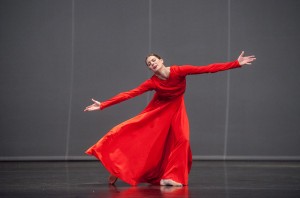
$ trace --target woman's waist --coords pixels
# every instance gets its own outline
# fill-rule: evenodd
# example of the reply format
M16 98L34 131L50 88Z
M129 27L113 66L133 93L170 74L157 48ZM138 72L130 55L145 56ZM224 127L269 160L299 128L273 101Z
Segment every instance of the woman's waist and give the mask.
M184 94L184 92L180 92L175 94L174 93L170 94L166 93L156 93L156 99L162 101L167 101L175 99L179 97L182 97Z

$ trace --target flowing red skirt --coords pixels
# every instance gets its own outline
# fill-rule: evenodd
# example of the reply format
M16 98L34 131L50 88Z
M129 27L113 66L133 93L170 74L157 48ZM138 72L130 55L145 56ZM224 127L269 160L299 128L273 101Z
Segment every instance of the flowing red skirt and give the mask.
M118 177L129 184L134 185L145 182L153 184L159 184L160 179L171 179L184 185L188 185L188 176L191 166L192 158L189 140L189 125L184 102L183 95L171 100L161 100L154 98L145 109L145 110L136 116L116 126L112 129L94 145L85 152L88 154L93 155L99 159L107 170L112 174Z

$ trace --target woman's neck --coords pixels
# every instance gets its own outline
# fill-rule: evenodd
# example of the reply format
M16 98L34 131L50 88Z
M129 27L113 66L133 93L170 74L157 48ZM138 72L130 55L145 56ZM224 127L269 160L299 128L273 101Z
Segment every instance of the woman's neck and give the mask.
M170 74L170 68L168 67L163 66L161 69L156 72L155 73L156 76L161 79L164 80L168 79Z

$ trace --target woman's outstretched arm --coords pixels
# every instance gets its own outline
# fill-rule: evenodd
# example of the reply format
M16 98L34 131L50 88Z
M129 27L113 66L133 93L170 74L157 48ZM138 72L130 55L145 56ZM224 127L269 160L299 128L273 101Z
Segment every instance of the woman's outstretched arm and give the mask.
M186 75L198 74L207 73L213 73L226 70L232 69L240 67L245 64L249 65L256 59L254 55L248 56L244 56L244 50L240 55L237 60L230 62L219 63L215 63L204 66L203 66L183 65L179 67L179 71L181 75L185 76Z
M102 102L92 99L93 103L93 104L86 107L84 111L90 111L101 110L109 106L116 104L134 97L139 95L145 92L153 89L153 85L151 79L148 79L137 87L131 90L117 94L117 95L107 100Z

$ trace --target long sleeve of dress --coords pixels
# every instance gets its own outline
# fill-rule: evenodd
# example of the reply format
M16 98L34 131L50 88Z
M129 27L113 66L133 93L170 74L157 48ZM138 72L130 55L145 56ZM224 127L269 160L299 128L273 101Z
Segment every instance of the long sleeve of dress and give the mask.
M230 69L241 67L238 61L237 60L235 61L223 63L216 63L205 66L197 66L187 65L183 65L179 67L178 68L180 75L184 76L188 75L206 73L213 73Z
M116 104L134 97L139 95L145 92L153 89L152 83L150 79L148 79L137 87L133 89L128 91L122 92L111 98L105 101L101 102L100 109L101 110L112 105Z

